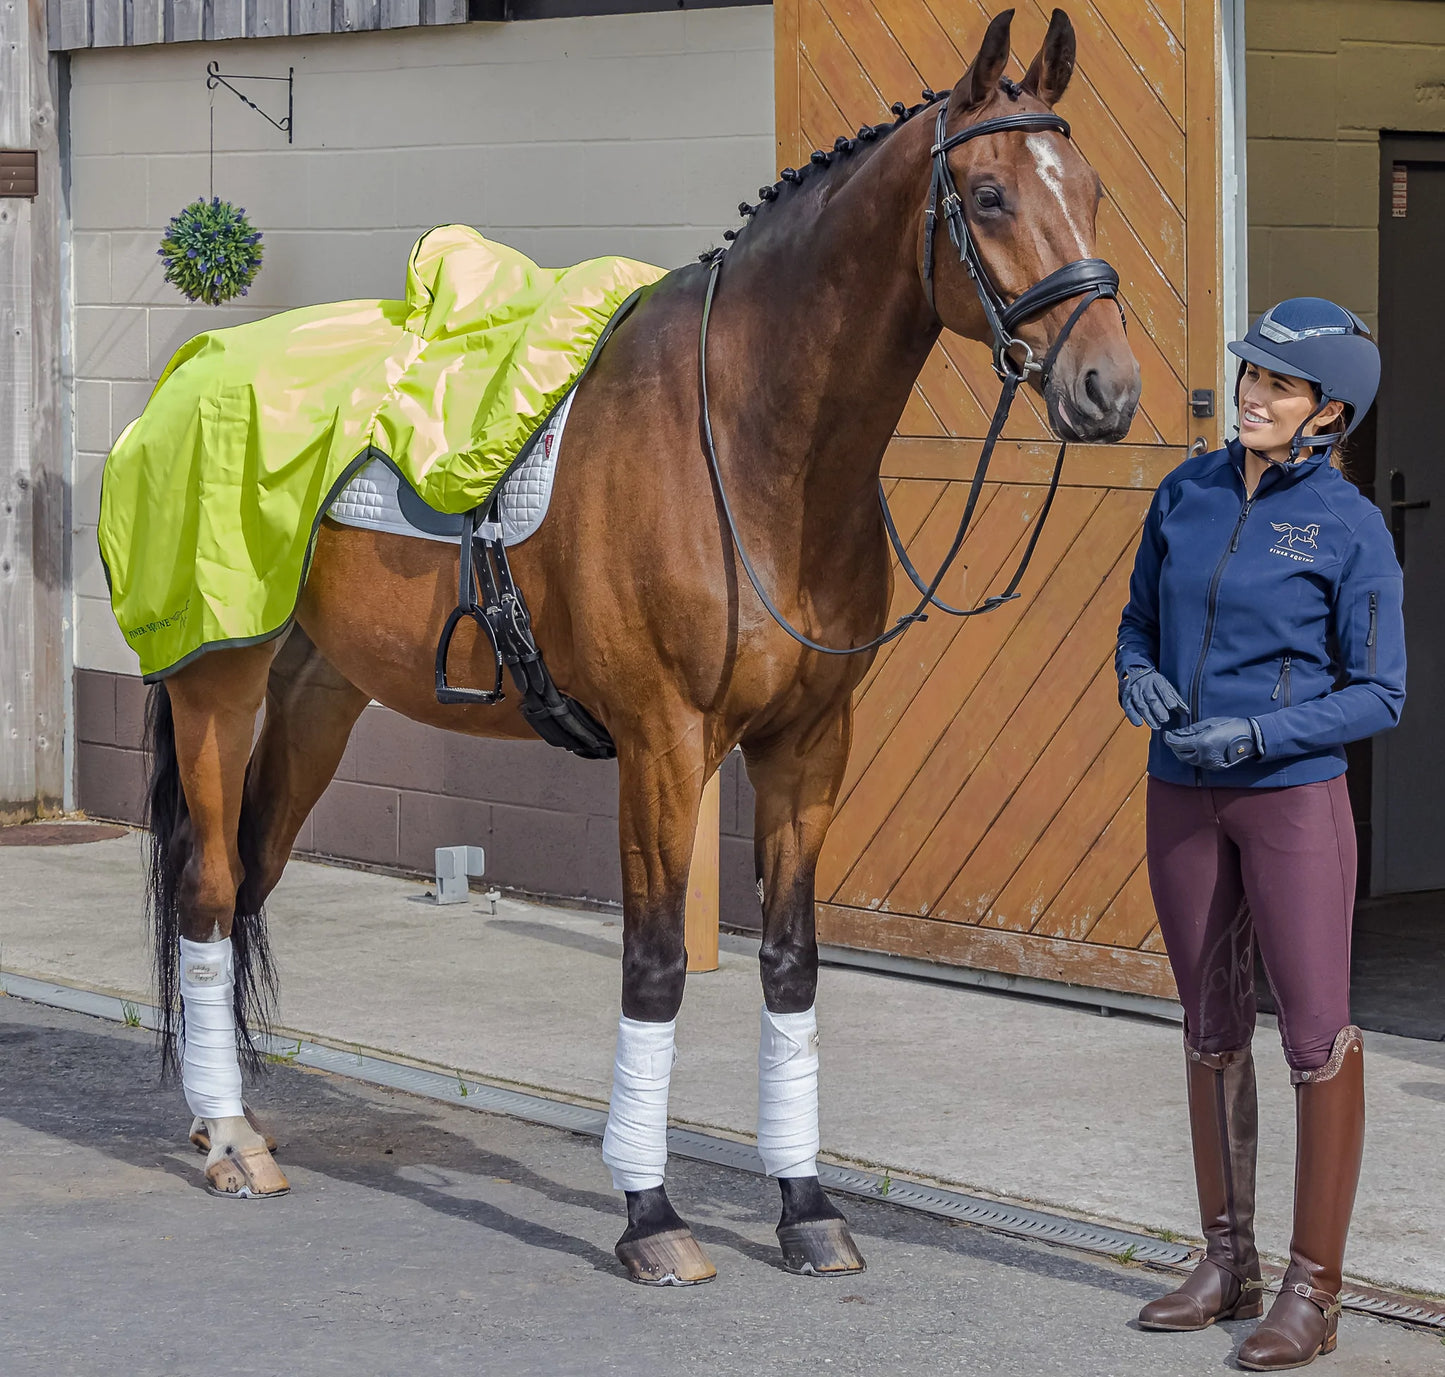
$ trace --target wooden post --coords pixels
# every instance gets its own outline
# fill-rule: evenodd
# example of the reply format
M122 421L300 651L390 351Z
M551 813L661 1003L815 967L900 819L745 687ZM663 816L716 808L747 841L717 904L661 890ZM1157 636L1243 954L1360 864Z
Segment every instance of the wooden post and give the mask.
M700 805L686 899L685 918L685 939L688 972L708 972L718 969L719 933L719 864L720 774L715 771L704 787Z
M64 215L59 157L58 71L47 50L45 0L0 6L0 148L37 150L39 191L35 200L0 197L0 821L15 821L62 807L64 762L65 487L62 468L61 343L61 227Z

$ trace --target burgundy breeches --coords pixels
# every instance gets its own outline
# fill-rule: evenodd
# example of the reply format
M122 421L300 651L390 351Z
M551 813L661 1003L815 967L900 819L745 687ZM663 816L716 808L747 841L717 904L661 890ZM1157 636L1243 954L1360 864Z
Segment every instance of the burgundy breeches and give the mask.
M1349 1023L1350 948L1356 869L1355 834L1344 775L1329 781L1272 789L1187 787L1149 778L1147 798L1147 853L1152 895L1185 1014L1185 1036L1192 1048L1211 1053L1240 1049L1249 1043L1256 1022L1253 940L1256 936L1278 1012L1281 1037L1289 1065L1298 1070L1318 1068L1328 1060L1337 1032Z

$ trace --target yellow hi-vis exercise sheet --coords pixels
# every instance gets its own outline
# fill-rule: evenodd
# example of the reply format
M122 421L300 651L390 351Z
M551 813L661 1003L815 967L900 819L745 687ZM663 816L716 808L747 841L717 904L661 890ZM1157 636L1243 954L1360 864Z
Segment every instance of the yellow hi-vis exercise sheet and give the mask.
M263 641L286 627L303 585L317 524L334 494L360 462L385 454L430 506L453 514L480 506L532 433L578 378L607 322L633 292L660 279L665 270L624 258L599 258L565 269L545 269L466 226L434 228L417 242L408 260L405 301L362 300L304 308L193 338L172 357L141 416L122 432L104 466L99 535L115 616L147 679L160 678L207 648Z

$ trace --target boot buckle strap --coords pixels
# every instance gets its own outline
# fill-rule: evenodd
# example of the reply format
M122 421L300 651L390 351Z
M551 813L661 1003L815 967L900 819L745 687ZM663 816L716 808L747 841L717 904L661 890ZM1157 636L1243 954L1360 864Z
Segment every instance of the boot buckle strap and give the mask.
M1268 1291L1270 1288L1268 1282L1262 1279L1248 1279L1242 1282L1242 1288L1244 1292L1261 1291Z
M1322 1311L1326 1319L1331 1318L1342 1311L1342 1302L1337 1296L1320 1290L1302 1282L1296 1282L1290 1288L1293 1292L1318 1306Z

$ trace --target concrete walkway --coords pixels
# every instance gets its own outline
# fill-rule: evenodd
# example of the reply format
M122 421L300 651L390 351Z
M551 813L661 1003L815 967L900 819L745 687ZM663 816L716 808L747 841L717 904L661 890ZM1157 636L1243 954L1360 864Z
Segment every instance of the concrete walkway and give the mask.
M199 1190L201 1158L167 1127L172 1096L155 1086L148 1033L15 999L0 999L0 1159L6 1163L0 1209L0 1368L7 1377L169 1377L192 1373L215 1377L389 1377L475 1373L498 1377L682 1377L818 1377L822 1374L901 1377L1126 1377L1215 1377L1254 1324L1235 1322L1188 1335L1148 1334L1129 1321L1165 1279L1157 1273L863 1201L848 1201L852 1228L870 1264L867 1273L829 1282L785 1275L777 1265L775 1189L746 1173L680 1159L670 1180L719 1272L714 1284L681 1292L628 1286L611 1252L623 1218L618 1198L598 1182L595 1140L288 1067L276 1068L265 1091L293 1192L283 1200L251 1205L217 1201ZM1439 1337L1347 1313L1327 1373L1439 1377L1445 1357Z
M825 968L818 997L823 1038L823 1144L836 1157L1145 1229L1197 1236L1183 1095L1179 1029L1166 1023L837 968ZM422 883L294 861L271 903L272 938L281 974L281 1022L307 1036L402 1055L487 1078L604 1104L609 1090L619 986L620 927L614 918L504 900L492 917L482 901L438 909ZM1445 1295L1445 1044L1370 1034L1367 1039L1368 1129L1364 1174L1346 1266L1360 1280ZM78 846L0 848L0 969L150 999L140 881L142 836ZM725 937L720 971L690 978L681 1020L671 1108L677 1121L746 1136L754 1126L758 991L754 942ZM1262 1251L1279 1258L1287 1248L1293 1153L1292 1094L1274 1028L1262 1025L1257 1041L1261 1097L1259 1232ZM590 1188L607 1189L606 1170L594 1152ZM265 1087L252 1097L264 1113Z

